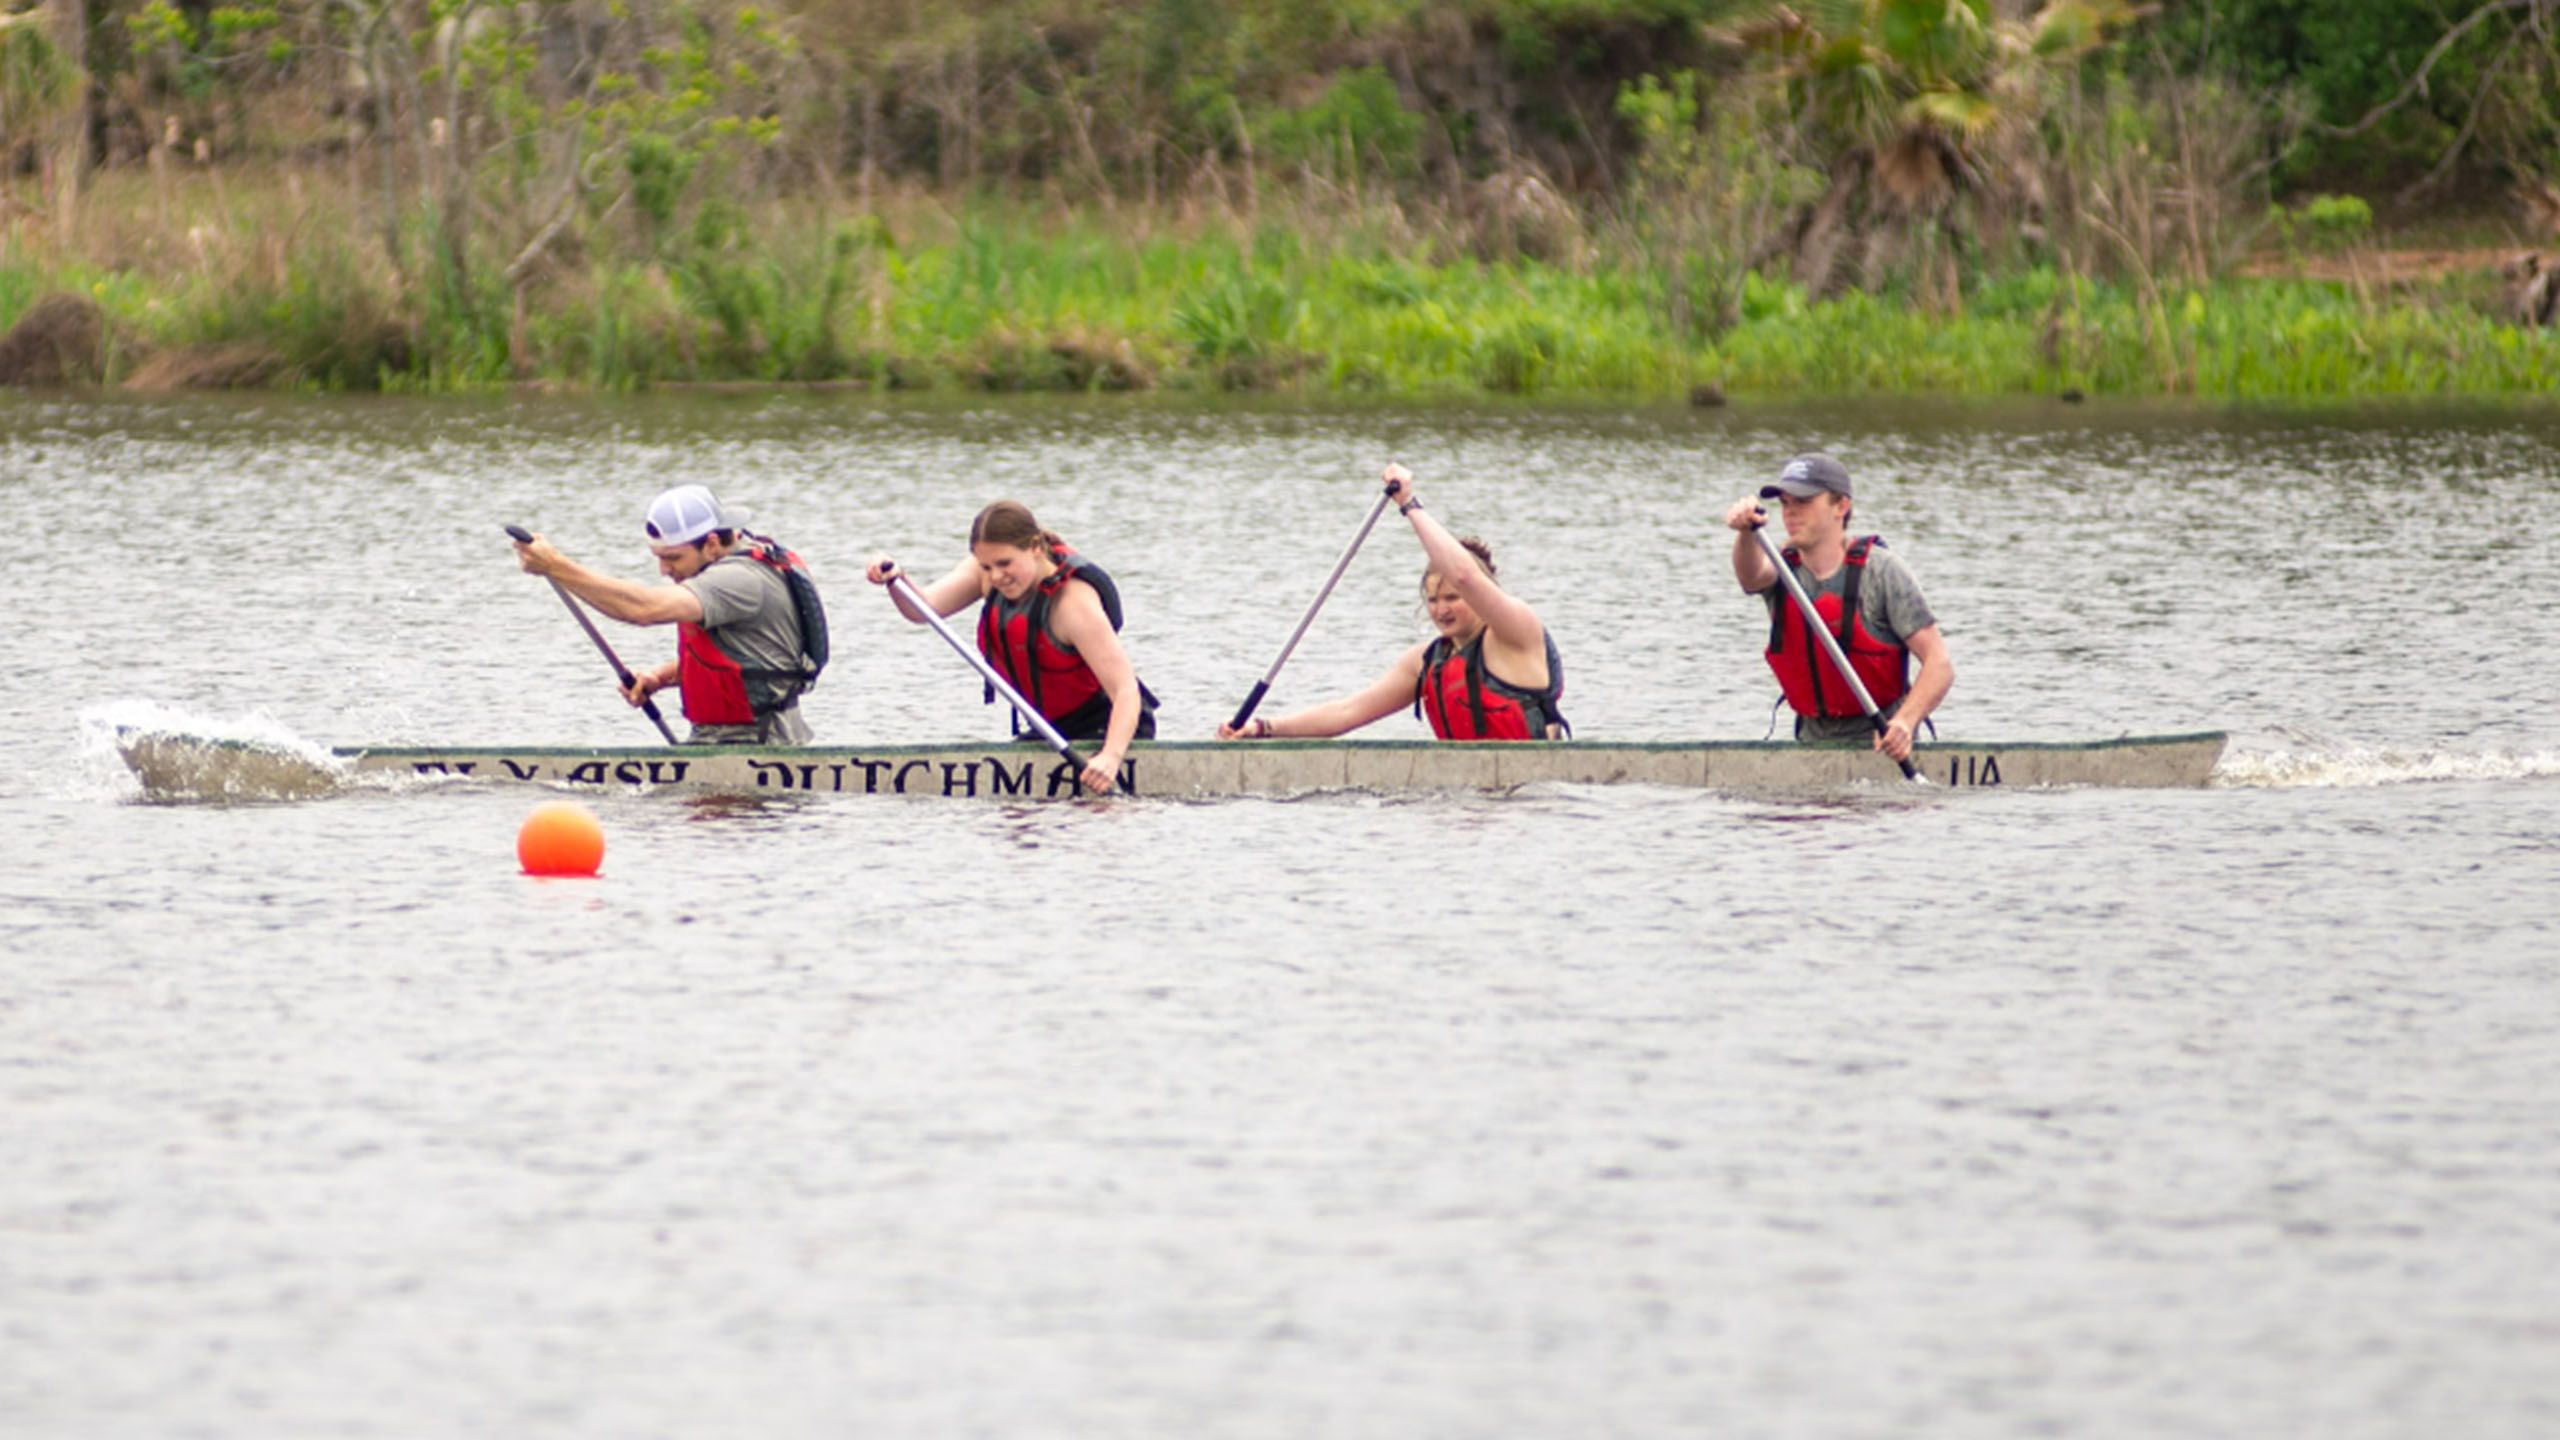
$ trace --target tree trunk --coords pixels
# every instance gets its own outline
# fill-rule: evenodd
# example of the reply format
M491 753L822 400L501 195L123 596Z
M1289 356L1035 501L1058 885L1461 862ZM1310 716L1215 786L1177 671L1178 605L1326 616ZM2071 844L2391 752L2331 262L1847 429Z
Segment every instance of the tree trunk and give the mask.
M1794 277L1810 298L1820 299L1832 293L1839 251L1850 238L1847 230L1853 203L1867 182L1870 156L1862 147L1843 156L1835 165L1826 194L1806 208L1796 225L1793 264Z
M457 305L466 308L470 284L472 147L465 131L462 50L477 3L466 0L447 19L451 37L441 56L440 113L429 123L425 163L431 178L435 224L445 255L446 275Z
M862 87L860 104L861 154L859 177L859 205L864 214L876 213L881 174L881 134L886 125L879 84L866 81Z
M532 378L529 332L530 326L529 280L518 276L513 283L513 311L509 337L509 360L512 377L520 383Z
M72 247L89 156L92 102L87 59L88 31L85 0L51 0L47 29L64 62L72 67L70 99L56 114L48 163L54 172L54 199L59 239L66 249Z
M378 165L379 205L376 216L381 244L394 274L406 283L408 273L400 243L398 158L400 103L393 84L391 67L397 57L397 44L389 33L391 13L387 6L361 7L349 1L348 10L356 33L355 58L363 73L370 113L369 138ZM358 137L350 135L352 174L356 164L352 156Z

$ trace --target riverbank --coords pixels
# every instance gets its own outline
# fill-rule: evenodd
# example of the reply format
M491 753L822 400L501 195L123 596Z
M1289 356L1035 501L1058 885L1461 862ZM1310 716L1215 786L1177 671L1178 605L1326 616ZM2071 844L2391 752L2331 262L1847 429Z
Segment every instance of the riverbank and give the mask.
M843 204L704 211L682 234L632 237L631 255L566 256L511 284L492 257L397 271L348 206L292 174L259 179L208 172L100 187L69 245L22 202L0 234L0 332L49 294L86 296L102 320L90 381L113 386L449 391L527 383L625 390L679 383L825 382L892 389L1004 391L1153 389L1434 397L1473 393L1627 397L1884 394L2193 396L2230 399L2547 393L2560 384L2560 333L2506 322L2496 273L2459 268L2238 274L2196 285L2069 281L2046 267L1975 279L1950 298L1852 292L1815 301L1794 285L1752 277L1719 296L1693 270L1592 227L1547 238L1540 254L1482 254L1388 204L1317 214L1271 207L1254 216L1065 209L908 195L865 211Z

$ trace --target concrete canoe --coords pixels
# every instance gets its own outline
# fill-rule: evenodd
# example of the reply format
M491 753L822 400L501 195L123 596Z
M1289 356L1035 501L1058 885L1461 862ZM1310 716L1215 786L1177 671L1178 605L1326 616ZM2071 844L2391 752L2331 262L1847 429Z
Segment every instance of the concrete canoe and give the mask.
M1045 748L1023 745L564 748L531 746L348 747L322 752L166 733L127 732L118 748L149 796L188 799L289 799L324 794L352 783L429 779L530 783L571 790L672 789L772 794L915 795L1022 802L1070 799L1081 793L1068 766ZM1534 784L1643 784L1742 792L1905 786L1897 766L1862 746L1758 742L1593 742L1450 744L1425 741L1140 741L1122 765L1121 783L1134 794L1185 797L1263 796L1332 791L1501 791ZM2206 784L2228 740L2222 731L2084 742L1951 743L1919 747L1914 758L1931 786L1959 789L2058 787L2171 788Z

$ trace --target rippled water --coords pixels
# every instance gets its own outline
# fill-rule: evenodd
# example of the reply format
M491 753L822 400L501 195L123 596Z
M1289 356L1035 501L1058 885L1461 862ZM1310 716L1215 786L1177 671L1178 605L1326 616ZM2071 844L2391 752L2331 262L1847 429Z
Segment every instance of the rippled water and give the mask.
M2560 588L2549 527L2560 419L2546 410L2283 414L1882 406L1754 412L1323 411L677 395L621 402L0 401L0 492L20 541L1 712L0 1432L9 1435L2547 1435L2560 1425L2560 718L2534 625ZM599 797L611 848L601 880L529 881L511 857L529 791L459 787L241 807L143 805L98 744L102 718L150 709L214 729L354 741L643 741L547 588L515 571L499 525L531 524L584 558L645 577L638 508L662 483L709 482L832 576L839 662L809 709L825 739L903 741L995 733L972 676L852 576L869 552L948 565L979 502L1015 494L1124 579L1132 647L1176 734L1202 732L1241 698L1366 510L1378 460L1412 464L1437 515L1485 537L1561 639L1585 736L1756 738L1771 692L1715 516L1793 450L1819 442L1851 463L1865 517L1924 578L1960 665L1948 735L2025 740L2228 727L2236 753L2207 791L1725 796L1643 789L1071 806ZM1413 542L1382 526L1281 680L1276 707L1362 683L1420 631Z

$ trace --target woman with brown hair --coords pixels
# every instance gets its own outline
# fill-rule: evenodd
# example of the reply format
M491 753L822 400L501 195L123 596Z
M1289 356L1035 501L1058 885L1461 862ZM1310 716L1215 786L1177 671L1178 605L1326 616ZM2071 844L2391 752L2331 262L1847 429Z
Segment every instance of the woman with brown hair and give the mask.
M1411 474L1393 463L1383 472L1384 485L1422 544L1427 562L1420 589L1437 636L1404 652L1376 681L1361 691L1275 718L1256 717L1240 728L1221 723L1219 739L1314 738L1340 735L1411 704L1441 740L1539 740L1564 738L1570 730L1558 708L1563 684L1561 655L1534 609L1498 586L1490 547L1474 537L1456 537L1431 517L1413 491Z
M1141 683L1117 635L1124 619L1119 593L1109 574L1040 525L1024 504L1007 499L985 506L972 523L968 556L940 580L915 589L938 616L950 616L974 602L982 604L976 635L979 650L1008 683L1066 739L1102 741L1082 779L1090 790L1109 794L1132 739L1153 737L1156 699ZM887 585L900 571L884 557L874 559L865 573L874 584ZM902 588L891 594L910 621L925 623Z

